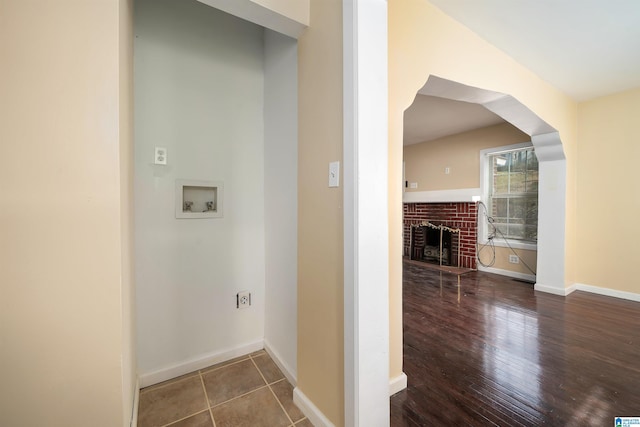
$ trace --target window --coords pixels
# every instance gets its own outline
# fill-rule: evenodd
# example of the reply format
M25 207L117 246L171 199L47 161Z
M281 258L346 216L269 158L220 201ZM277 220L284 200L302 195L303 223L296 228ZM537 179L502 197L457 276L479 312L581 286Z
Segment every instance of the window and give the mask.
M537 239L538 205L538 162L533 147L529 147L495 152L487 154L487 164L489 177L488 188L488 213L493 219L493 224L497 230L497 238L505 238L518 241L535 243Z

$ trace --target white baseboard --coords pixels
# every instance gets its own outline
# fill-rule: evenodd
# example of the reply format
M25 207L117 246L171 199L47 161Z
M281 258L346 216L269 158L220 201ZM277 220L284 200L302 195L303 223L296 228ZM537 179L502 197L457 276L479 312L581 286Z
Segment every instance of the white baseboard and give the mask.
M577 290L576 284L574 284L566 288L565 289L565 296L570 294L576 290Z
M598 287L590 285L578 283L576 283L570 288L575 288L572 290L578 290L606 296L618 298L632 301L636 302L640 302L640 294L606 288Z
M264 348L264 344L263 339L237 347L204 355L175 364L152 372L140 374L139 379L141 388L156 384L197 370L241 356L260 350Z
M481 271L500 275L528 281L535 282L536 280L536 276L531 274L527 274L508 270L500 269L493 267L484 267L478 264L478 270Z
M315 427L335 427L333 423L318 409L298 387L295 387L293 394L293 400L296 405Z
M407 377L405 373L403 372L398 376L394 378L390 379L389 388L389 394L390 396L394 394L407 388Z
M575 290L574 287L562 288L536 283L533 290L552 294L556 295L566 296Z
M297 386L297 377L295 372L288 364L283 361L278 352L275 351L267 340L265 338L264 343L264 349L269 355L277 366L278 366L292 386L295 387Z
M136 383L134 393L134 399L133 404L132 415L130 423L130 427L137 427L138 413L139 404L140 386L140 382L139 377L136 381Z

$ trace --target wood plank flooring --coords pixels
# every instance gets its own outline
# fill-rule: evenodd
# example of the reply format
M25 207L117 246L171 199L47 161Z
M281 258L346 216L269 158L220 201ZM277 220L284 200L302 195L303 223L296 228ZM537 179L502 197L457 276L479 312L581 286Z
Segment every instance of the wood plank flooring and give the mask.
M391 426L612 426L614 416L640 416L640 303L611 298L577 291L565 298L533 291L533 286L504 277L478 272L458 276L427 269L405 262L403 295L404 347L404 371L408 377L408 388L391 398Z

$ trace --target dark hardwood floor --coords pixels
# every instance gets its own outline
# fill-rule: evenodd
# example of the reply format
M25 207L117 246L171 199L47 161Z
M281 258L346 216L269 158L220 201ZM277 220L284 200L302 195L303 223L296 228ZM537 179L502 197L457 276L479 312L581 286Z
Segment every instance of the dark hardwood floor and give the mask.
M405 262L403 295L404 345L404 371L408 377L408 388L391 397L391 426L613 426L614 416L640 416L640 303L579 292L563 297L533 291L533 286L505 277L476 272L460 276L431 270Z

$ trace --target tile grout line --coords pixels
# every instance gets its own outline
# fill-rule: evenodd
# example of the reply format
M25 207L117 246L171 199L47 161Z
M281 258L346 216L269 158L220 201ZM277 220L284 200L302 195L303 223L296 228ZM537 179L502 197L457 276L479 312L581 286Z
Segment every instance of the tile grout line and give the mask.
M278 379L270 383L268 382L255 362L253 357L250 357L250 358L254 365L255 366L265 382L269 386L282 381L286 380L288 381L284 375L283 373L283 378ZM264 353L257 356L261 356L266 354L268 357L268 353ZM270 356L268 358L272 360Z
M243 394L232 398L222 402L216 404L212 406L211 405L211 409L215 408L224 404L231 402L235 400L246 396L252 393L265 388L269 386L266 384L264 385L259 387Z
M280 407L291 424L290 425L294 424L291 418L285 409L273 390L272 389L269 383L264 376L252 357L251 356L251 360L261 376L267 385L267 386L269 390L276 400L276 401ZM272 383L276 384L275 383L280 381L281 380Z
M207 373L211 372L246 361L251 359L251 355L247 353L246 358L225 364L224 366L213 367L217 365L212 365L208 367L198 370L193 371L182 375L176 378L169 379L156 384L151 385L140 389L140 393L146 393L169 386L174 384L191 378L197 375L201 375L204 370L206 374ZM226 362L221 362L217 364L219 364ZM246 356L238 356L240 357L244 357Z
M283 411L287 418L291 423L292 426L294 424L292 419L289 415L273 390L270 385L268 387L272 394Z
M199 411L179 419L172 421L171 422L160 426L161 427L169 427L177 423L185 420L191 417L207 411L207 409L205 409L200 411Z
M201 370L199 370L198 373L204 393L208 411L213 424L213 427L216 427L216 423L212 412L211 403L210 403L204 382Z
M167 383L157 387L151 386L149 387L155 387L151 390L146 390L144 394L151 392L185 381L196 377L196 375L200 377L199 371L195 371L185 375L185 377L180 379L168 380ZM193 413L186 416L177 420L174 420L159 427L168 427L176 423L184 420L191 417L200 414L208 409L205 409ZM206 395L206 389L205 391L205 397ZM142 395L142 390L140 392ZM208 408L208 403L206 407ZM201 383L202 385L202 378Z
M266 385L268 386L269 384L268 382L262 373L260 369L257 365L253 358L253 357L250 356L250 359L252 363L257 370L259 374L263 380Z
M269 384L270 385L274 385L280 382L287 381L287 382L289 381L285 378L281 378L281 379L275 381Z
M165 388L198 376L204 391L207 408L161 426L162 427L169 427L174 424L201 413L205 411L209 412L214 427L216 427L216 423L212 413L213 408L227 403L245 396L261 389L268 387L288 419L295 425L271 388L270 385L255 362L252 355L248 354L245 358L224 365L216 368L211 367L194 371L183 375L184 378L179 378L167 380L162 383L146 387L145 390L140 390L140 394L144 394ZM262 386L243 394L214 405L210 403L204 382L203 375L223 368L247 361L251 360L266 385ZM257 358L268 353L264 352L256 355ZM271 383L274 384L287 378L283 378Z

